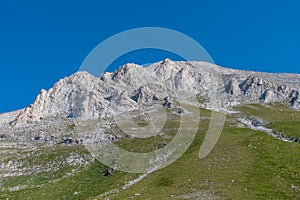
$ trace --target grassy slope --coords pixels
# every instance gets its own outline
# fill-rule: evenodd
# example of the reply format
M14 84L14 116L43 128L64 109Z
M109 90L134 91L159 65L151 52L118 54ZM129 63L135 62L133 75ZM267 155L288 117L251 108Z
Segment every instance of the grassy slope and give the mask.
M276 131L278 131L288 136L290 136L300 138L300 111L293 110L286 107L280 104L270 104L265 106L261 105L250 105L239 107L237 109L248 115L258 117L266 121L271 123L266 126Z
M89 154L81 145L71 146L64 145L62 146L58 146L50 150L46 149L40 150L34 155L24 159L26 165L30 166L43 163L45 164L53 159L61 158L58 161L59 171L47 173L40 173L32 175L19 176L10 178L5 178L1 180L1 184L2 188L14 187L20 185L27 185L27 188L16 191L11 191L5 190L0 193L0 199L79 199L86 199L105 192L123 184L129 180L133 179L137 175L132 175L120 172L115 172L110 178L103 177L103 173L107 167L97 161L94 162L86 168L78 167L73 167L63 164L59 164L59 161L63 161L71 152L80 152L82 155ZM78 191L78 194L73 194ZM32 163L28 163L29 160Z
M128 189L120 192L117 196L111 196L110 199L170 199L171 195L175 197L185 195L211 194L222 199L300 199L300 162L298 158L300 151L300 145L292 143L286 143L275 139L261 132L229 126L233 122L227 122L220 139L211 153L206 158L199 160L198 152L210 121L204 118L200 126L199 131L193 143L187 152L179 159L167 167L153 173ZM122 186L126 181L131 180L138 175L119 172L114 172L114 176L107 178L102 176L102 172L107 168L101 164L96 162L75 175L66 177L60 176L53 183L52 179L42 180L40 187L23 189L17 192L6 192L0 194L0 200L9 197L13 199L85 199L96 196L108 190ZM240 108L244 113L260 117L267 121L272 121L276 123L286 122L294 120L296 125L298 118L291 117L294 112L278 105L273 105L273 109L254 105ZM160 137L153 137L147 140L143 139L130 139L117 143L126 149L141 152L153 150L161 142L167 142L171 139ZM201 115L208 118L210 113L202 109ZM132 196L137 193L141 196ZM64 170L59 172L64 175ZM12 184L19 180L14 180ZM77 196L73 194L79 192Z
M208 125L208 120L203 121L196 139L189 150L181 158L171 165L165 168L155 172L140 182L112 199L131 199L132 194L139 193L142 195L134 198L138 199L170 199L171 196L181 196L184 194L193 194L198 191L207 194L211 193L223 199L299 199L300 195L299 191L300 187L300 160L297 158L300 152L300 145L282 142L272 138L264 133L247 129L236 128L229 126L225 126L221 138L211 153L204 159L200 160L198 157L198 152L206 130Z

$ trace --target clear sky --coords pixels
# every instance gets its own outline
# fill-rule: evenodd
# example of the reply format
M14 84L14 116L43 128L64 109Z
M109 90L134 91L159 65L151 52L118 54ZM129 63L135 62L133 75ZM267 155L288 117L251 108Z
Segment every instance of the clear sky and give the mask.
M272 72L283 72L300 73L300 1L264 0L218 0L171 1L157 0L146 1L138 0L48 0L42 1L22 0L0 1L0 57L1 61L0 88L0 113L25 107L32 103L41 88L49 89L58 79L76 72L84 59L91 50L102 41L115 34L128 29L151 26L170 28L184 33L198 41L208 52L217 64L227 67L242 69ZM127 62L146 63L162 60L166 57L173 57L164 52L152 51L142 55L138 53L125 55L113 64L120 65Z

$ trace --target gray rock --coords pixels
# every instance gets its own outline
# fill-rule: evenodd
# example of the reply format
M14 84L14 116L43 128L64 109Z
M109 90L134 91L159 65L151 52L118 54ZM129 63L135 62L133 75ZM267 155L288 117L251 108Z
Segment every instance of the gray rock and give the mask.
M93 119L111 116L115 110L122 111L130 110L138 108L144 105L163 104L167 107L173 107L171 102L175 101L192 102L194 96L199 95L208 101L201 102L204 107L217 110L228 109L232 106L240 104L253 103L260 103L281 102L296 109L300 109L299 91L300 85L300 75L296 74L276 74L236 70L221 67L213 64L202 62L175 62L168 59L153 64L148 67L144 67L134 64L127 64L121 67L113 73L105 73L100 77L95 77L86 72L78 72L68 77L61 79L49 90L42 90L32 105L24 109L10 113L0 115L0 123L2 128L12 126L19 127L26 126L31 123L42 121L46 118L53 117L73 118L81 120Z

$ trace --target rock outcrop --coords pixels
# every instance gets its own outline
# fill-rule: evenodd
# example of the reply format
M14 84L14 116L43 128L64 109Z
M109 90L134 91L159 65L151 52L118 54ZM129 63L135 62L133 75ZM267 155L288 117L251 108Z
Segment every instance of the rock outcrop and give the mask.
M11 114L0 115L0 122L3 126L9 124L12 126L20 126L47 118L52 117L76 118L82 120L99 118L110 115L115 109L122 110L126 110L135 109L143 105L162 104L166 104L165 99L172 101L180 101L189 102L194 101L196 96L201 97L208 100L201 102L202 106L213 109L217 106L220 109L230 109L230 107L239 104L281 102L296 109L300 109L299 91L300 89L300 75L294 74L274 74L237 70L223 68L213 64L202 62L175 62L168 59L153 64L148 67L144 67L134 64L127 64L112 73L105 72L101 77L96 77L86 72L78 72L68 77L61 79L49 90L42 90L32 105L26 108Z

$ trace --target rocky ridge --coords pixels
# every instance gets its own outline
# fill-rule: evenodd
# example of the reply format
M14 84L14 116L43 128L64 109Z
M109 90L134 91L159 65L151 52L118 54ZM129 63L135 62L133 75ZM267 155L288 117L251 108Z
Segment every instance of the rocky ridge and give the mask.
M49 90L42 90L32 105L22 110L0 115L0 121L1 127L21 127L50 117L61 117L69 119L87 120L91 119L104 118L110 116L116 111L132 110L147 105L159 104L171 106L172 102L178 101L182 102L195 103L195 97L200 98L199 105L214 110L228 110L232 106L239 104L281 102L295 109L300 109L299 91L300 87L300 75L294 74L276 74L246 71L223 68L213 64L202 62L183 61L177 62L168 59L153 64L148 67L144 67L136 64L126 64L114 72L110 73L106 72L100 77L96 77L86 72L78 72L68 77L61 79Z

